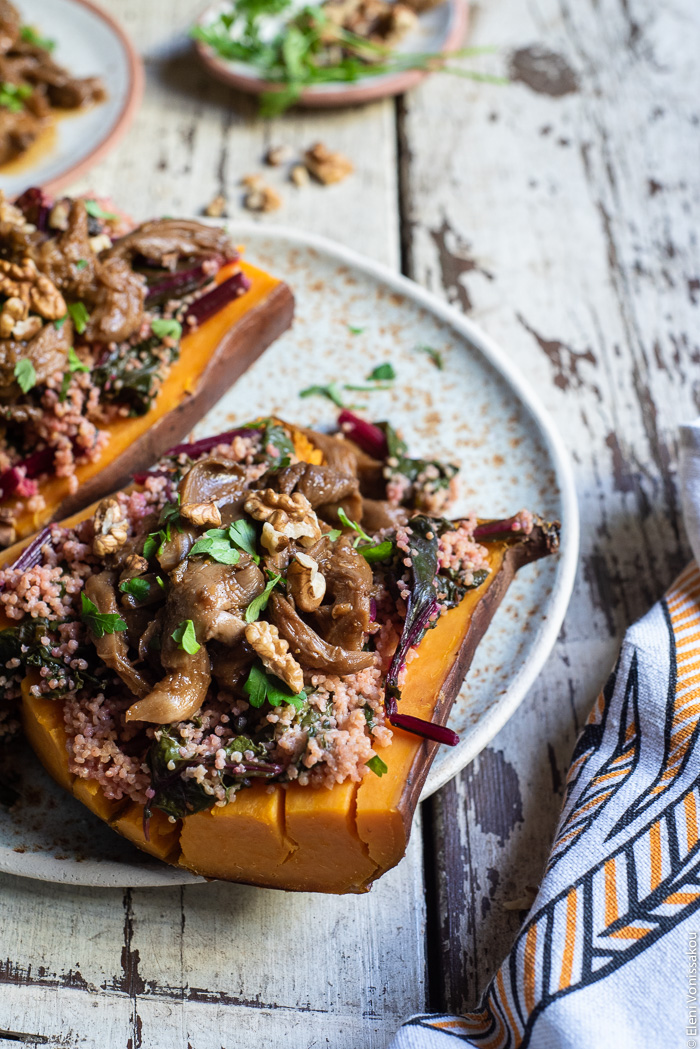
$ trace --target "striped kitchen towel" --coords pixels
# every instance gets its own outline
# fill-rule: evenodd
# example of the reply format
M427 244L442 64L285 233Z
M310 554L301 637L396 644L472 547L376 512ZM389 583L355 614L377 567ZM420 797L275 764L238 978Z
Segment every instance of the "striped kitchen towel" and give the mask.
M412 1018L399 1031L389 1049L447 1049L459 1042L482 1049L633 1049L697 1048L700 1043L697 1001L697 959L700 912L700 421L681 428L681 481L687 532L696 558L646 616L627 631L616 668L596 702L575 748L558 829L538 896L512 948L474 1012L461 1016L424 1015Z

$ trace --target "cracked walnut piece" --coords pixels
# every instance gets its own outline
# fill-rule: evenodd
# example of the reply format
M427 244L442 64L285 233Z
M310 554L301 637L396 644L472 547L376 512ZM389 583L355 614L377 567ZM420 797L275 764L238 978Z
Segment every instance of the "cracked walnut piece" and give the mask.
M289 566L287 573L287 578L292 596L297 608L304 612L313 612L320 606L326 591L326 581L315 560L307 554L298 551L295 558Z
M103 557L114 552L125 543L128 535L128 522L125 517L123 509L115 497L107 497L100 502L95 513L94 520L95 536L93 540L93 551L96 556Z
M266 621L257 621L247 625L245 631L246 640L261 659L266 669L283 681L294 694L301 692L304 685L303 669L289 651L289 645L287 641L279 636L277 627Z
M46 320L53 321L65 316L67 309L65 301L60 292L49 278L39 273L33 260L26 256L19 264L0 258L0 292L10 298L18 298L31 310Z
M197 503L188 503L183 505L180 509L180 515L185 518L198 527L206 527L219 528L222 523L221 513L213 501Z
M302 546L311 547L321 536L321 529L317 517L308 500L303 494L296 492L291 495L276 492L270 488L252 495L245 501L244 508L255 520L264 522L261 537L261 544L272 554L287 547L291 539L299 541Z
M354 171L353 165L349 159L341 153L331 151L321 142L315 144L305 152L304 157L305 164L310 173L319 181L324 184L330 184L342 181Z
M247 191L244 197L243 203L248 210L262 212L269 212L277 210L282 206L283 201L281 196L271 187L267 185L259 174L245 176L241 181Z

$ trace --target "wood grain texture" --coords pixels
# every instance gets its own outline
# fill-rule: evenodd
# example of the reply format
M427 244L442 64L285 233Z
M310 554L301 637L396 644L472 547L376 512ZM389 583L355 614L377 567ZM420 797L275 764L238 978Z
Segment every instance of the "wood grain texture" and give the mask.
M699 411L697 330L700 262L693 224L700 195L698 164L699 78L696 57L700 11L692 0L661 6L648 0L494 0L477 10L471 43L498 47L497 65L515 81L506 87L475 85L436 77L406 99L401 111L402 189L410 238L404 238L404 255L415 278L456 304L494 336L528 376L557 422L574 459L582 517L582 564L572 605L556 650L528 699L487 751L433 802L434 850L446 860L438 866L440 934L430 953L440 970L430 984L437 1005L455 1008L474 1002L511 942L522 915L503 907L539 881L560 806L562 782L576 734L614 660L621 633L663 592L687 557L675 481L676 424Z

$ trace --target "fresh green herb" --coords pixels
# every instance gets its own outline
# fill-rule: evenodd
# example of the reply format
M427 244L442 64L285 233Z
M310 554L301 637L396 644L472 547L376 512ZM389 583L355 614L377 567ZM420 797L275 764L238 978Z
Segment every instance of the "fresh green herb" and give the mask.
M347 528L351 529L357 533L357 537L353 544L357 549L357 547L362 539L371 544L374 543L372 539L361 527L358 523L349 519L344 509L341 506L337 511L337 515L342 524Z
M177 527L178 531L182 531L182 526L180 522L180 495L178 493L174 502L165 504L160 513L159 520L159 525L163 526L168 542L171 537L171 530L173 526Z
M364 333L365 329L364 327L356 327L348 324L348 330L350 334L357 335Z
M265 92L261 101L261 113L268 117L278 115L297 101L304 88L312 84L353 82L360 78L415 69L442 70L473 79L502 82L501 78L471 72L446 63L454 59L473 55L487 49L465 49L450 54L434 53L404 53L346 30L331 21L320 5L294 8L290 0L237 0L205 26L196 26L191 34L226 59L251 64L261 78L283 86L281 90ZM266 31L270 15L284 15L278 34L271 39Z
M300 392L299 396L305 398L314 395L323 396L330 400L338 407L343 408L347 407L342 398L342 394L340 388L337 383L333 382L328 385L314 385L306 388Z
M256 551L257 534L254 525L249 521L244 518L234 522L229 526L228 533L230 539L233 544L249 554L256 564L260 564L260 558Z
M259 618L261 612L266 608L273 589L282 579L281 575L273 575L270 579L262 593L255 598L248 606L245 613L245 619L246 623L251 623L255 621Z
M391 362L386 362L376 366L366 378L370 381L386 381L391 382L396 379L396 374Z
M154 556L160 556L164 549L165 545L169 540L170 536L163 529L149 534L144 542L142 554L148 561Z
M282 682L274 676L268 675L259 663L255 662L251 667L248 677L243 688L249 698L251 706L258 708L262 706L266 699L273 708L285 704L291 704L299 711L307 701L307 695L305 691L295 694Z
M87 267L88 263L86 259L80 257L75 264L76 268L81 271Z
M6 82L0 83L0 107L9 110L10 112L17 113L23 110L25 100L31 95L33 90L31 86L27 85L18 85Z
M81 617L83 621L89 628L97 639L101 639L104 635L127 630L127 624L118 613L100 613L96 605L87 597L85 593L81 591Z
M119 585L119 590L123 593L131 595L138 601L142 601L146 599L150 592L150 584L148 580L138 577L123 580Z
M37 384L37 375L32 361L27 358L23 358L16 362L14 369L14 375L23 393L27 393Z
M161 589L165 590L165 583L163 579L160 575L156 575L156 582Z
M190 556L204 555L219 563L231 565L237 564L240 558L239 550L232 545L227 529L209 529L194 545L190 551Z
M325 533L326 537L331 541L334 542L341 536L342 532L340 529L331 529L329 532Z
M66 313L61 317L53 321L54 328L57 330L61 329L67 318L68 314Z
M20 28L20 37L23 42L50 52L53 51L56 45L54 40L41 36L32 26L25 25Z
M264 420L261 441L262 452L257 460L266 462L271 469L277 470L289 465L290 458L294 453L294 446L285 429L274 420L269 418ZM271 447L273 452L268 451Z
M379 756L375 754L371 759L366 762L367 767L379 777L381 777L388 772L388 767L384 761Z
M84 202L85 208L88 214L92 217L106 221L115 220L119 217L114 213L106 211L99 206L95 200L87 199Z
M177 320L171 319L158 319L151 322L151 329L154 335L162 339L167 338L172 338L179 341L182 335L182 326Z
M149 411L164 377L171 364L179 357L179 344L170 347L164 352L163 343L158 336L152 335L130 349L129 354L125 355L122 347L116 346L102 363L93 370L93 383L100 387L103 399L127 404L133 416L144 415Z
M395 554L395 545L393 541L389 540L385 540L381 542L370 546L363 546L361 545L357 547L359 553L366 559L368 563L373 563L388 560Z
M90 317L89 313L83 302L79 301L75 303L68 304L67 310L71 317L76 330L80 334L84 333L87 327Z
M358 384L344 384L343 389L350 391L375 393L374 392L391 389L391 383L375 383L374 385Z
M68 367L62 381L61 389L59 395L59 401L64 402L67 396L68 391L73 374L78 373L86 373L90 371L89 366L81 362L73 347L70 347L68 351Z
M187 619L179 624L175 629L171 636L178 644L179 648L191 655L196 654L201 647L197 641L194 625L192 619Z
M416 347L417 351L428 355L433 364L440 370L444 370L444 361L441 352L427 345L420 345Z

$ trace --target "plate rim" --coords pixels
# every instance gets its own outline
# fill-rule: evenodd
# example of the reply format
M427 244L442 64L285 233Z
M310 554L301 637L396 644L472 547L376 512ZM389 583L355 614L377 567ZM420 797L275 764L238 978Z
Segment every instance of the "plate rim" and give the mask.
M87 9L106 24L119 41L126 55L129 73L129 87L121 110L115 122L106 130L106 134L87 155L53 178L43 183L42 188L49 193L54 193L70 182L82 176L118 144L130 126L143 98L145 78L143 62L126 32L111 14L91 0L68 0L73 4Z
M563 537L546 622L535 638L530 656L492 711L481 717L470 737L470 747L451 752L453 759L444 761L437 776L432 768L419 800L428 798L474 760L509 720L541 671L554 646L570 600L578 562L579 544L579 511L571 459L553 420L526 379L497 342L469 318L422 286L388 266L327 237L280 224L233 219L226 220L226 226L235 242L267 236L332 257L342 264L358 268L430 312L465 338L515 392L536 422L550 456L561 494ZM5 858L8 847L0 846L0 871L14 876L62 884L117 887L152 887L202 881L185 871L180 874L164 863L162 870L134 869L122 879L114 871L100 884L81 872L82 864L66 865L51 856L31 853L37 867L32 871L19 871L7 865ZM221 224L221 220L201 219L209 224Z
M318 85L304 89L294 104L309 108L333 108L373 101L402 94L432 74L427 70L407 70L393 74L387 74L381 82L376 82L371 78L361 78L340 90L332 91ZM227 60L217 57L211 48L202 41L194 40L194 46L200 59L209 72L222 82L248 94L259 95L266 91L275 92L283 90L284 86L257 76L236 72ZM470 0L444 0L454 8L453 23L445 39L442 50L448 54L458 49L467 34L469 23ZM213 0L192 24L200 26L211 10L220 5L220 0Z

